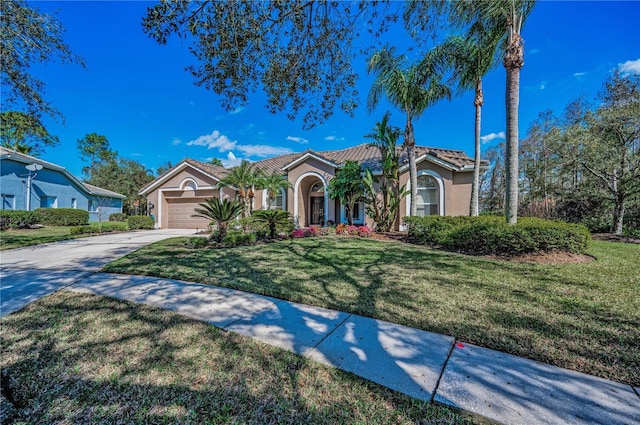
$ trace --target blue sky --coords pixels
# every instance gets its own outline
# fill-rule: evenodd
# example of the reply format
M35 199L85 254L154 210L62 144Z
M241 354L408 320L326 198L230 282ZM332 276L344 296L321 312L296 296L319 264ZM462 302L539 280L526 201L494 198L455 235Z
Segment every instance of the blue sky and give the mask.
M284 113L273 115L266 110L263 95L259 92L252 96L248 106L228 112L221 107L215 94L193 84L193 77L183 68L196 62L185 44L174 38L164 47L142 33L141 20L151 2L115 2L43 1L29 3L46 12L57 11L57 17L66 29L65 40L76 54L84 58L87 67L55 63L33 66L32 72L47 84L47 97L65 116L65 124L44 119L49 131L61 138L60 146L46 150L41 158L60 164L78 176L83 165L77 152L76 140L91 132L105 135L121 156L139 161L152 170L169 161L175 164L185 157L204 160L216 157L230 165L244 158L254 160L289 152L340 149L368 141L364 137L388 109L392 112L392 125L403 126L403 114L382 103L371 115L366 109L366 98L372 78L366 75L363 57L357 58L354 67L360 72L359 89L361 100L354 119L337 109L330 120L308 131L302 130L302 120L289 121ZM594 96L614 69L640 72L640 2L561 2L539 1L524 27L525 65L521 74L520 113L520 138L540 112L548 108L559 114L566 104L580 95ZM450 101L443 101L430 109L414 123L417 144L463 150L472 156L474 125L473 93L469 92ZM504 104L505 70L501 65L484 78L485 102L483 113L484 149L504 140L505 120ZM404 33L387 34L391 44L403 44Z

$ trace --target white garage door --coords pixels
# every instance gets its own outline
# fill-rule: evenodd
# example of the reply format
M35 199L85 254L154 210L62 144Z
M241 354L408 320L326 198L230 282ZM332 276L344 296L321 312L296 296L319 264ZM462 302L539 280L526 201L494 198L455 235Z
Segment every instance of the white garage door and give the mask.
M205 199L168 199L168 228L181 229L206 229L211 221L207 219L198 217L191 217L195 212L195 208L199 208L199 203L203 203Z

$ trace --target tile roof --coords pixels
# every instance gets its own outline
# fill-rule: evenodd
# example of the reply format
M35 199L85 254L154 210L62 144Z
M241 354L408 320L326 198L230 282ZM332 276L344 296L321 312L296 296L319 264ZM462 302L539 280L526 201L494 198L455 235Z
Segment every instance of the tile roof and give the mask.
M311 153L336 164L341 165L350 160L359 162L370 169L375 172L379 170L379 165L380 153L378 149L367 144L361 144L352 147L338 150L322 151L317 151L309 150L305 152L284 155L256 162L257 167L269 173L276 171L280 171L287 165L295 161L307 153ZM468 166L473 166L473 159L467 156L465 151L436 148L421 146L416 146L416 152L417 158L426 154L451 164L456 167L461 168ZM403 148L399 147L400 155L400 162L401 166L407 164L408 160L406 152ZM488 161L483 160L481 165L489 165Z
M213 176L219 180L225 177L230 171L229 169L209 163L199 161L188 158L187 157L184 161L197 168Z

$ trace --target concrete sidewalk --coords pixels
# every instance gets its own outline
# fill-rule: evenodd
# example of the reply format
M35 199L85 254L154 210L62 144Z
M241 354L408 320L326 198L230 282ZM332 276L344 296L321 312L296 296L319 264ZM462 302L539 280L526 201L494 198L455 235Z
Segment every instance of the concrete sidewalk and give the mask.
M96 273L80 279L67 289L79 292L102 295L168 309L259 340L350 372L420 400L435 401L503 424L640 424L640 389L614 382L456 341L450 337L351 314L293 303L239 291L186 282L150 277Z

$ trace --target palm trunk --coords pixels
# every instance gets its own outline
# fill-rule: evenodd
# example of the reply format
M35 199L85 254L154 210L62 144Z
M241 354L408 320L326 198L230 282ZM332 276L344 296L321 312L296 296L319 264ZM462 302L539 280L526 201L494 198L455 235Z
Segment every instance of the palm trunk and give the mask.
M476 83L476 93L474 101L475 109L475 143L474 166L471 197L470 216L479 216L479 186L480 172L481 150L481 143L480 139L481 135L481 112L483 101L482 81L479 79Z
M518 205L519 170L518 161L519 148L518 123L519 89L520 70L524 64L524 56L523 41L519 33L514 31L513 27L510 28L509 41L504 59L504 64L506 71L506 106L507 116L506 135L507 139L506 144L506 194L505 213L507 222L512 225L517 223ZM515 21L511 23L513 25Z
M408 116L404 135L405 139L405 145L407 152L409 162L410 184L411 189L410 198L410 216L417 216L417 195L418 191L417 182L417 170L415 148L415 142L411 120L411 116Z

